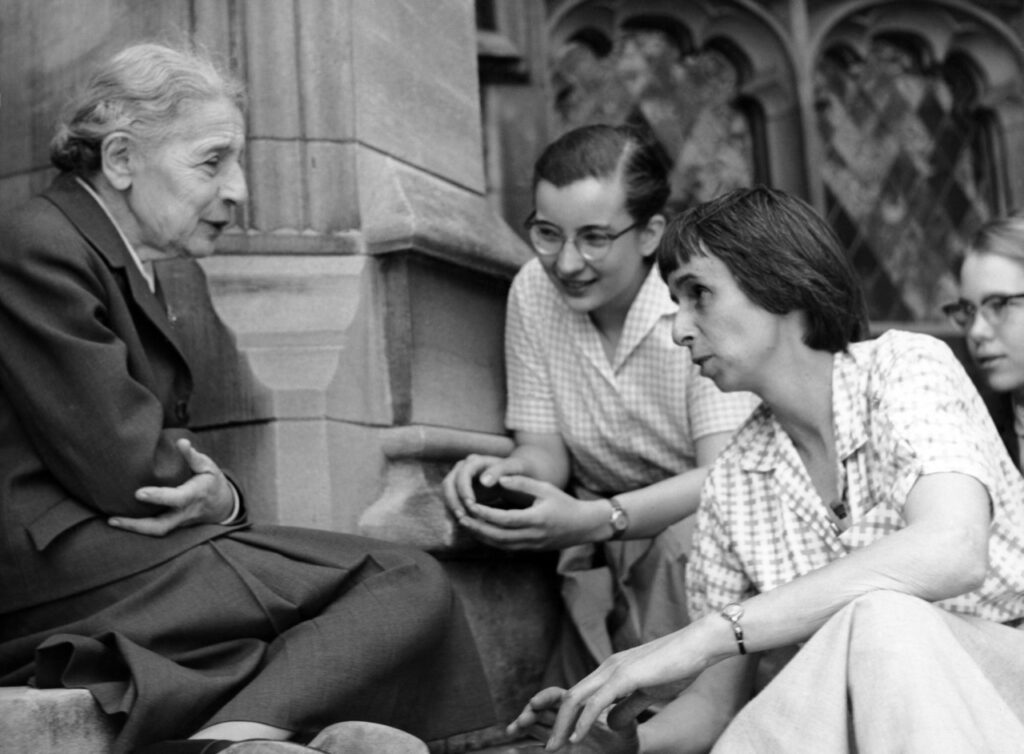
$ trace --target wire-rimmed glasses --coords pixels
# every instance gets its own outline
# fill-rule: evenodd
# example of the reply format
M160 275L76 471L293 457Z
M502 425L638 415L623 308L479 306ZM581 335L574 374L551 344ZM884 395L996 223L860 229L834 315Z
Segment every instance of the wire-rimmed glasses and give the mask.
M621 230L613 231L608 227L588 226L577 230L572 236L572 243L582 258L588 262L597 262L605 257L616 240L628 232L642 225L642 221L638 221ZM569 239L559 227L546 221L537 219L535 213L531 213L525 223L534 251L543 258L552 258L560 253Z
M984 297L979 304L963 299L959 299L955 302L947 304L942 307L943 312L955 326L966 332L972 325L978 312L991 327L997 327L1003 324L1012 306L1024 298L1024 292L1013 294L992 294Z

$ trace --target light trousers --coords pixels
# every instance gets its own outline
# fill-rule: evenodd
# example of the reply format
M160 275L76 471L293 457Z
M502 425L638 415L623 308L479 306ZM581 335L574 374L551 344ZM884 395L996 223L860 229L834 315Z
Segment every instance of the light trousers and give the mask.
M669 527L654 538L578 545L567 548L560 553L558 568L566 613L561 636L550 660L545 685L571 686L587 675L611 654L658 638L681 628L689 623L685 600L685 570L691 530L687 521Z
M879 592L855 600L825 624L765 689L744 707L717 742L713 754L796 754L803 752L822 754L899 752L903 754L1024 753L1024 631L977 618L953 614L917 598L890 592Z

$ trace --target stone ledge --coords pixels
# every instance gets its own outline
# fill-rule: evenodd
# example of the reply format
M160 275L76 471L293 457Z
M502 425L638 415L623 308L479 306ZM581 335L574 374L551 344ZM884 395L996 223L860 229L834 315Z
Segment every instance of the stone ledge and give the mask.
M108 754L116 733L116 726L99 708L88 691L80 689L54 689L40 690L25 686L0 688L0 750L12 752L23 752L27 754Z

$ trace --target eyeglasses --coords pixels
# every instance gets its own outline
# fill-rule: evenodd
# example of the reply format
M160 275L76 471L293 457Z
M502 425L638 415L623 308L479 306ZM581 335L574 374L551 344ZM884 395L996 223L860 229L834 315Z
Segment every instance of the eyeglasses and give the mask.
M630 231L642 225L642 221L638 221L617 232L598 227L586 227L575 232L572 237L572 242L582 258L588 262L597 262L606 256L615 240ZM525 222L534 251L541 257L550 258L558 255L564 247L568 239L561 229L554 225L536 218L532 212Z
M998 327L1004 323L1008 315L1011 304L1024 298L1024 292L1010 295L994 294L984 297L979 305L964 299L943 306L942 311L950 320L953 324L965 331L970 328L979 312L988 324L993 327Z

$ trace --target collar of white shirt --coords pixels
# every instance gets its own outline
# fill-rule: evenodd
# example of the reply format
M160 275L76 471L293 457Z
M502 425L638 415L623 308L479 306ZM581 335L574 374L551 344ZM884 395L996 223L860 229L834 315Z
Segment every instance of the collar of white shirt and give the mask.
M155 292L155 280L151 269L148 269L143 263L140 257L126 237L123 231L100 196L91 185L80 177L76 176L76 180L98 204L107 216L117 231L128 251L130 257L145 280L150 290Z

